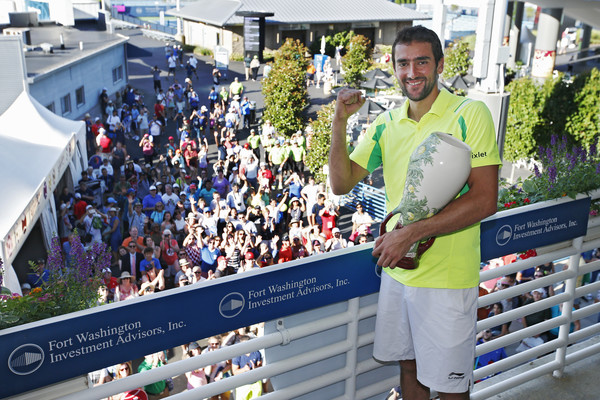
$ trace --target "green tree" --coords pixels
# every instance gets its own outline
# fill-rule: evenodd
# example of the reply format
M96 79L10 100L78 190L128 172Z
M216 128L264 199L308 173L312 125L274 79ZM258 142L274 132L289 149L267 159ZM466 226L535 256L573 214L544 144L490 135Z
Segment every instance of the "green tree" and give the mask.
M444 70L441 77L448 80L456 76L456 75L463 76L467 75L470 64L471 65L472 61L469 55L469 45L467 41L456 40L445 50L444 65Z
M307 65L304 55L307 50L306 46L297 41L288 38L275 55L273 66L268 78L263 80L262 93L264 97L264 107L263 118L270 120L277 131L288 136L303 128L304 124L303 111L308 104L308 98L305 77Z
M544 96L540 95L540 91L537 85L529 78L522 78L513 81L507 86L506 90L511 93L507 121L504 150L503 156L506 160L513 161L530 158L534 155L537 146L534 133L541 120L540 112L543 108Z
M347 84L352 87L359 87L360 83L364 80L364 72L368 70L372 62L372 50L370 46L370 41L365 37L361 35L357 35L352 37L347 54L343 57L343 68L345 72L344 79Z
M310 127L313 129L308 138L308 150L306 160L306 165L315 178L315 182L322 182L327 179L323 172L323 166L327 164L328 160L331 143L331 125L335 108L335 101L334 101L320 108L317 114L317 120L311 122Z
M575 111L566 118L565 130L573 139L587 148L594 144L600 134L600 72L595 68L589 72L579 75L574 79L573 84L575 93L572 102L575 107Z
M587 73L579 75L571 82L565 79L564 74L559 74L555 79L548 79L540 84L527 77L512 81L506 88L511 93L508 114L504 152L504 158L510 161L516 161L520 159L538 158L536 152L539 146L548 147L553 137L564 137L568 146L575 145L588 149L596 142L600 133L600 73L596 68Z

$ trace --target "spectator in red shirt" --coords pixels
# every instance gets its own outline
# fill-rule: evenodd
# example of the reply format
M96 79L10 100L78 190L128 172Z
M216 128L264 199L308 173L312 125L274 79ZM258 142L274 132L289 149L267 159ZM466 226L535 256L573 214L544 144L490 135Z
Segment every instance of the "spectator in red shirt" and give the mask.
M112 276L112 272L110 268L106 268L102 270L104 283L106 286L108 292L107 299L110 303L111 302L113 301L116 288L118 285L118 279Z
M86 212L86 208L88 204L82 198L80 193L75 193L75 203L73 208L73 212L76 220L79 220Z
M278 254L278 263L280 264L285 262L290 261L293 259L293 254L291 246L290 248L290 243L289 236L285 233L282 238L282 244Z

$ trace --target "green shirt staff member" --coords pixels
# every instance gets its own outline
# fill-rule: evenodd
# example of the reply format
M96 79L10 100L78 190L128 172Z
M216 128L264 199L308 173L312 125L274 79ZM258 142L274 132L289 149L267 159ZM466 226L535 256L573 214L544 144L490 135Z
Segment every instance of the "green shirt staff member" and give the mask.
M398 33L393 49L395 75L408 101L400 108L380 115L370 127L364 139L349 157L347 150L345 134L347 119L365 103L360 91L343 88L338 94L332 128L333 132L329 164L331 186L335 195L346 193L379 165L383 165L388 211L392 210L400 201L410 154L423 139L435 131L447 132L465 141L472 149L472 169L467 181L470 190L454 200L435 216L413 223L400 230L393 230L378 238L373 253L383 270L376 327L374 357L381 361L400 361L403 398L409 399L429 399L429 387L439 392L441 399L468 399L474 355L477 291L479 266L479 221L496 211L499 157L491 115L483 103L468 100L438 89L437 81L445 65L440 40L432 30L418 26L405 29ZM432 236L437 236L436 242L421 259L418 268L412 271L394 268L413 243Z

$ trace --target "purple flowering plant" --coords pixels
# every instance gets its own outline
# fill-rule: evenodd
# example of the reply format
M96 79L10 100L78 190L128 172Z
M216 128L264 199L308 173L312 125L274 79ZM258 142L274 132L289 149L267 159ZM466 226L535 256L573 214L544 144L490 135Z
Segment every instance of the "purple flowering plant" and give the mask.
M46 264L46 271L42 271L35 263L30 262L33 269L39 277L47 277L47 279L39 278L40 285L32 289L30 293L23 296L4 290L0 296L0 329L6 328L86 309L98 305L99 289L104 283L101 270L110 267L111 254L105 243L96 243L85 249L78 235L73 235L69 257L65 257L58 237L53 237Z
M532 175L527 178L512 185L502 182L499 194L499 210L516 207L527 204L565 197L575 198L577 194L584 193L588 194L592 191L600 188L600 159L597 149L597 141L587 148L576 145L569 146L566 135L559 139L557 135L552 135L549 147L539 147L537 157L542 166L540 169L536 164ZM594 204L591 211L592 215L597 205Z

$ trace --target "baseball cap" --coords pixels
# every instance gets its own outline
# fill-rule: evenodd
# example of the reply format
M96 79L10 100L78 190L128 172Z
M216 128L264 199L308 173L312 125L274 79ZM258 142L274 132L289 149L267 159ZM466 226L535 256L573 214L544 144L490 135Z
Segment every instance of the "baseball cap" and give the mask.
M194 273L199 272L201 272L202 271L200 266L194 266L192 270Z
M180 188L180 185L178 183L174 183L172 186L172 188Z
M196 342L191 342L188 347L190 351L191 350L194 350L200 348L199 344Z
M117 202L113 197L109 197L107 200L107 203L113 204L117 204Z
M248 260L254 259L254 254L250 251L246 253L244 257L247 261Z
M334 234L336 233L340 233L340 229L336 227L332 229L332 233Z
M219 256L217 259L218 263L219 262L224 260L225 261L227 261L227 258L224 256Z
M81 194L79 193L75 193L75 198L80 199L81 199Z
M91 209L94 207L91 205L87 205L86 207L86 211Z
M156 190L156 186L152 185L153 186L150 186L149 190L152 191L152 190Z
M172 233L170 229L166 229L163 231L163 235L171 235Z

